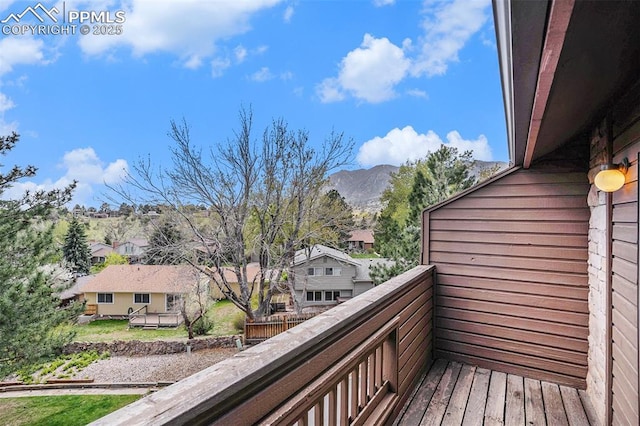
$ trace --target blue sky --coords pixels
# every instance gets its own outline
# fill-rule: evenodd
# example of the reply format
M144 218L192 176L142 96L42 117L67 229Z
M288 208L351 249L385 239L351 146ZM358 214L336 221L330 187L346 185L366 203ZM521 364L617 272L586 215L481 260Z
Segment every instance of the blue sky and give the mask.
M1 164L33 164L40 169L33 180L16 185L5 196L15 195L26 189L60 187L74 179L80 181L73 203L100 205L105 183L117 183L136 160L149 155L154 163L168 165L170 140L167 135L171 120L187 119L196 145L211 146L232 137L241 105L253 107L257 137L273 118L285 118L292 129L308 129L313 144L319 145L333 129L356 141L352 169L368 168L378 164L398 164L424 156L444 143L463 149L473 149L476 159L508 161L505 126L490 0L417 1L385 0L331 1L282 1L278 0L182 1L155 0L43 2L39 12L45 26L76 25L75 34L35 34L23 25L41 24L31 12L19 17L28 7L36 8L38 2L0 0L0 56L0 134L18 131L22 141ZM121 35L80 35L81 24L93 30L121 31ZM96 12L83 23L68 13L74 12ZM59 21L55 23L40 11L47 10Z

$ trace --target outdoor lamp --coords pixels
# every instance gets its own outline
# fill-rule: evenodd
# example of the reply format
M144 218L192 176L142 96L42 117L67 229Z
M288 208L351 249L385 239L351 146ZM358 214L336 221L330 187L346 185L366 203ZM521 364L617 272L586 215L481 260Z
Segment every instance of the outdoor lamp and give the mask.
M625 175L629 166L629 162L627 158L624 158L621 164L613 164L611 163L602 165L600 170L595 177L594 183L599 190L606 192L614 192L622 188L625 182Z

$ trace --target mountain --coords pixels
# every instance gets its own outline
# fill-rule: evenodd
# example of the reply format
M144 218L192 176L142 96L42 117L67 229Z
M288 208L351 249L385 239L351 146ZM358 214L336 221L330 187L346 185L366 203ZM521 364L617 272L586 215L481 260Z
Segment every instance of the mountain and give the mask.
M387 187L389 183L391 174L397 171L400 167L389 165L378 165L369 169L345 170L337 172L329 176L329 185L330 189L336 189L354 209L372 212L379 212L382 208L382 204L380 198L383 192ZM503 162L494 162L476 161L476 164L471 173L477 176L480 171L498 165L501 171L509 165Z
M400 167L389 165L378 165L369 169L345 170L337 172L329 176L329 180L331 189L336 189L345 199L349 204L357 210L374 211L379 211L382 207L380 200L382 193L388 186L391 174L397 171Z

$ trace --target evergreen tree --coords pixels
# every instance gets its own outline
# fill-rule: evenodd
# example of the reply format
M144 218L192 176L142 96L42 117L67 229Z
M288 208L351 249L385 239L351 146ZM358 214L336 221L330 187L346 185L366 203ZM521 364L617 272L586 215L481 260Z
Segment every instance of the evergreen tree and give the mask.
M14 200L0 199L0 378L28 364L34 363L60 352L62 346L73 338L68 328L58 327L77 315L79 307L67 310L58 309L59 300L54 296L53 278L44 266L55 256L55 246L53 242L53 226L43 221L57 208L69 201L74 184L62 190L27 192L21 198ZM0 196L20 179L35 176L36 169L32 166L23 167L16 166L5 173L0 172ZM19 140L19 136L15 132L10 136L0 136L0 155L7 155Z
M473 162L470 151L459 154L457 149L442 145L440 149L430 154L423 160L403 166L401 174L392 177L391 186L384 194L389 202L380 215L375 230L375 248L382 256L393 260L393 265L379 265L372 267L371 276L377 285L418 265L420 253L421 213L427 207L437 204L470 187L477 181L470 172ZM412 182L408 186L409 176Z
M338 248L347 249L347 242L355 226L355 222L353 218L353 209L346 201L344 197L335 189L331 189L322 197L320 205L320 212L323 217L332 219L329 221L325 220L322 224L324 229L332 233L332 235L325 235L323 243L334 243Z
M88 274L91 266L91 253L87 243L86 234L83 225L75 218L73 218L69 225L69 227L63 246L63 254L64 258L69 264L73 272L77 274Z
M152 265L173 265L182 263L183 259L183 253L182 248L183 238L178 228L168 220L164 220L153 232L149 240L149 246L145 254L144 263Z

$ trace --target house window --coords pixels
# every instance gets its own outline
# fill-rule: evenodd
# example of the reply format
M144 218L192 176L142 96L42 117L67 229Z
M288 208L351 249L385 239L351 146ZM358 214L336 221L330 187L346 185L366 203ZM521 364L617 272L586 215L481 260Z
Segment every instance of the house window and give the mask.
M310 302L317 302L322 301L322 292L320 291L308 291L306 294L306 300Z
M114 303L113 298L114 300L113 293L97 293L97 303L102 304L112 304Z
M323 274L323 268L319 268L318 267L314 268L308 268L307 274L310 276L322 276Z
M139 304L146 304L150 303L150 294L148 293L135 293L134 296L134 303Z
M340 297L340 291L325 291L325 301L333 301L337 300L338 297Z
M180 294L166 294L166 311L169 312L177 312L181 310L182 302L182 295Z
M326 267L324 272L326 276L340 276L341 274L341 268L330 267Z

